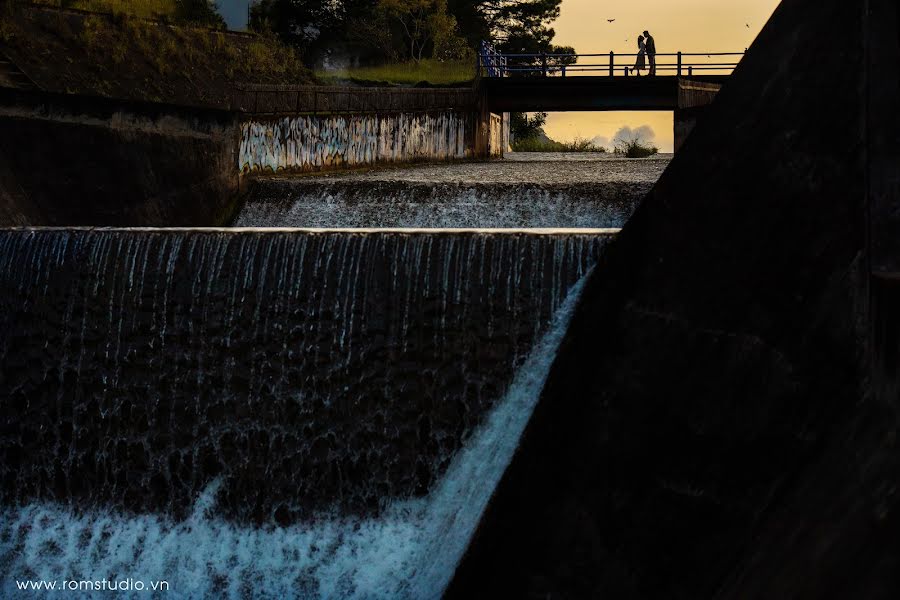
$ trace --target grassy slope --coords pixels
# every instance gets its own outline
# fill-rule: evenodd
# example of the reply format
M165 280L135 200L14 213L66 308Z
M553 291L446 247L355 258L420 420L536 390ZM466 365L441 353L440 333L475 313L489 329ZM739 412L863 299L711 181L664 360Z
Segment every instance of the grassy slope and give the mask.
M361 67L329 72L319 71L315 74L319 80L328 82L351 81L363 83L384 83L404 85L414 85L421 82L425 82L438 85L461 84L471 82L474 78L474 65L469 61L452 61L442 62L431 59L426 59L416 63L412 61L404 63L390 64L368 67Z
M291 50L270 38L202 28L178 26L121 14L96 14L48 8L12 8L0 8L0 47L37 85L45 90L191 105L228 107L234 84L247 83L299 84L312 82L311 74ZM165 0L150 0L146 7L153 3L161 6Z
M73 0L68 3L68 8L96 12L123 14L141 18L173 17L177 9L176 0ZM60 8L63 4L63 0L33 0L37 4Z

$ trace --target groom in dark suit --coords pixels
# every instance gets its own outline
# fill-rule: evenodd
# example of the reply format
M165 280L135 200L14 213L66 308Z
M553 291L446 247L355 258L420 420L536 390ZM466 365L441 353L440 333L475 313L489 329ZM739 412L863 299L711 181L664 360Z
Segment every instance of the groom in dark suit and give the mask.
M654 39L646 30L643 32L645 37L646 51L649 61L649 75L654 76L656 75L656 48Z

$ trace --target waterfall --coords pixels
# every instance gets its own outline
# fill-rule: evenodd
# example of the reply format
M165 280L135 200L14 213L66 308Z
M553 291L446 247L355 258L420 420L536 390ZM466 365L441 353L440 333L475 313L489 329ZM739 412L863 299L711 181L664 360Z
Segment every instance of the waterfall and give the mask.
M239 523L290 525L326 509L343 515L379 514L386 498L425 496L506 388L570 288L593 264L607 236L594 233L450 232L317 232L289 230L117 230L0 230L0 409L0 501L19 505L38 500L186 518L196 497L215 480L221 481L216 514Z
M432 228L453 227L486 228L523 227L534 228L620 228L653 183L630 181L611 181L573 184L524 182L484 183L449 183L340 179L330 180L277 179L252 181L249 196L234 224L244 227L425 227Z
M221 482L212 482L194 504L191 514L181 520L153 514L132 514L102 510L78 511L58 504L38 502L4 510L0 519L0 568L4 572L3 596L24 597L15 588L14 579L77 580L117 579L166 580L174 597L205 598L438 598L446 588L492 494L510 460L537 401L585 281L584 274L561 301L551 323L518 368L502 396L470 436L433 488L423 498L391 499L378 516L350 517L321 516L284 527L240 525L216 516L216 500L222 492Z

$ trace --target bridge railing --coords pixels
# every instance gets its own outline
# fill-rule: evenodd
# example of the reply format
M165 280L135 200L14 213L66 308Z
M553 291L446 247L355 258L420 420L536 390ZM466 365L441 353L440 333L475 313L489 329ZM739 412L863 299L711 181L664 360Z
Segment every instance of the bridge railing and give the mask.
M517 54L496 52L492 46L483 44L478 59L479 74L486 77L529 76L563 76L586 73L612 76L632 76L649 73L650 64L647 56L642 72L635 72L634 67L639 54L616 53L600 54L553 54L535 53ZM690 76L697 75L729 75L744 56L744 52L692 53L656 53L656 73L662 75Z
M508 75L508 62L506 57L497 51L493 45L482 40L478 55L477 73L482 76L491 77L503 77Z

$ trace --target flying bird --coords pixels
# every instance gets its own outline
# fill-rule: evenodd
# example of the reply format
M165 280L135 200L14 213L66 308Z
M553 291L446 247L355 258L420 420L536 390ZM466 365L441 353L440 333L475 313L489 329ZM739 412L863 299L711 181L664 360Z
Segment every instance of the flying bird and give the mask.
M613 23L616 19L608 19L606 20L610 23Z
M749 24L745 24L748 29L750 27Z

